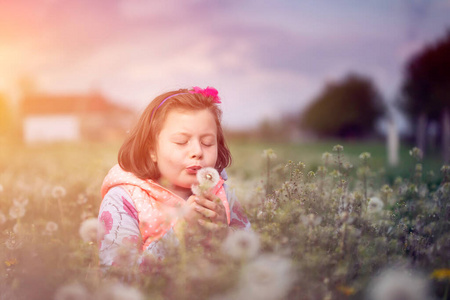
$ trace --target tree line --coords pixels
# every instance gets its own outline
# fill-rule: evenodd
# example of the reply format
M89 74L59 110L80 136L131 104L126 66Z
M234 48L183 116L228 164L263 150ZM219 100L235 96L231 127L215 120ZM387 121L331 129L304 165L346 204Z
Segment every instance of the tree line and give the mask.
M392 113L376 87L370 78L359 74L351 73L341 80L335 82L327 83L319 94L304 111L295 116L286 117L281 121L271 122L266 120L261 123L258 130L260 136L283 138L287 128L295 128L319 138L362 139L377 136L376 124L383 118L387 119L392 118ZM444 37L426 46L419 52L410 58L404 68L404 76L397 99L393 103L406 117L413 131L413 144L425 152L428 133L433 127L435 136L439 137L438 144L440 144L445 162L449 162L450 148L450 29Z

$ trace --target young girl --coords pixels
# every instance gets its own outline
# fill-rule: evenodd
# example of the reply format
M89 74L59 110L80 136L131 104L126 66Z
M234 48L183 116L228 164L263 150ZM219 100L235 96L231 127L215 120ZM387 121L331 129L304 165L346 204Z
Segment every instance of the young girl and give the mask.
M99 220L103 228L99 237L100 261L102 265L113 265L124 259L122 249L130 246L139 253L150 253L160 260L165 254L165 242L176 242L186 231L212 235L222 238L232 229L249 229L250 225L240 205L224 183L227 178L224 170L231 162L231 155L225 141L220 121L222 112L218 106L220 102L217 90L209 87L204 89L195 86L192 90L183 89L163 94L155 98L144 111L136 126L119 150L119 164L112 168L104 180L101 191L103 200L99 211ZM220 175L218 182L211 190L193 196L192 187L198 184L197 174L200 170L208 167L216 169Z

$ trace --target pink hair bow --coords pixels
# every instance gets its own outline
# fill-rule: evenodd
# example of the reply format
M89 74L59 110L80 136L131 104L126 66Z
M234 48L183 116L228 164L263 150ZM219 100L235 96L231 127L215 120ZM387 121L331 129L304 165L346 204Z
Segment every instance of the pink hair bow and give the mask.
M220 98L218 95L218 91L214 88L212 87L208 87L205 89L203 89L197 86L192 88L194 89L188 92L192 94L197 93L199 93L206 97L212 97L214 103L221 103Z

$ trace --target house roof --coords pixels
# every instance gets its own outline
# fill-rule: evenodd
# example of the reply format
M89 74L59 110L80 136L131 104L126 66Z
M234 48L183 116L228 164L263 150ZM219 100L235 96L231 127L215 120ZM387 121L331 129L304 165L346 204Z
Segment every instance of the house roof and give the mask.
M75 94L63 95L39 94L28 95L21 101L21 110L23 115L50 114L66 114L89 113L95 112L100 113L116 111L127 113L133 113L130 109L118 105L110 102L103 96L98 93L91 93L89 94L83 94L79 95Z

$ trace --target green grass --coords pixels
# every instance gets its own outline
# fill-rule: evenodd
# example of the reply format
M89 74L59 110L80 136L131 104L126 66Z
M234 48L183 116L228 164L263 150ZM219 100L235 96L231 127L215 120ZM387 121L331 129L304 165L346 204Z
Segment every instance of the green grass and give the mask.
M322 155L325 151L332 153L333 146L339 144L343 146L345 159L356 167L361 164L359 155L364 152L368 152L372 155L369 164L373 170L381 171L385 176L385 180L391 183L399 176L407 179L413 172L415 161L410 155L411 146L403 144L399 152L399 165L394 167L389 166L387 156L387 152L385 144L381 142L360 142L330 141L303 143L277 143L261 142L241 140L229 140L229 146L233 156L233 163L229 170L229 175L238 175L242 178L249 178L255 176L262 175L266 170L265 162L261 156L264 150L270 148L274 150L277 155L275 162L284 165L290 160L296 162L302 162L306 164L307 170L315 171L319 165L323 164ZM443 163L437 154L432 153L423 160L424 174L428 174L431 170L439 177L439 170Z

